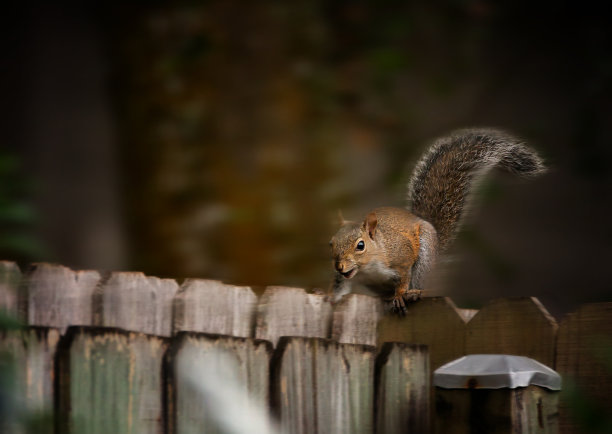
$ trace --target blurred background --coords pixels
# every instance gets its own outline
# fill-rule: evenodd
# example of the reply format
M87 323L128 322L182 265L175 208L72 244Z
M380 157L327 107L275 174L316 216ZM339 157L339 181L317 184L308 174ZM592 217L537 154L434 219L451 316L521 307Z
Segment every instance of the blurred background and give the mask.
M483 186L479 206L451 254L454 259L441 270L437 292L451 295L461 307L477 307L490 297L534 294L556 315L584 302L609 300L612 233L612 38L609 16L595 4L469 0L440 2L275 0L255 2L210 0L165 2L32 2L7 6L1 16L2 37L0 179L0 258L19 262L54 261L77 269L136 270L162 277L202 277L261 287L272 284L328 289L332 273L328 241L337 228L337 209L350 219L361 219L368 209L381 205L402 206L411 167L430 141L455 129L472 126L500 127L523 138L540 151L552 168L546 176L528 183L496 175Z

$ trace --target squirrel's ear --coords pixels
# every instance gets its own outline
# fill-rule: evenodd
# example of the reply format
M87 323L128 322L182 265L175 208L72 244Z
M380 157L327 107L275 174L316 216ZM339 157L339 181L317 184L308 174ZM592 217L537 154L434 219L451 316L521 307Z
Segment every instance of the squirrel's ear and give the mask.
M366 217L364 223L364 228L368 233L371 239L373 239L375 234L377 223L377 217L375 213L374 212L370 212Z
M339 208L337 211L338 221L338 223L342 226L348 222L344 219L344 218L341 210Z

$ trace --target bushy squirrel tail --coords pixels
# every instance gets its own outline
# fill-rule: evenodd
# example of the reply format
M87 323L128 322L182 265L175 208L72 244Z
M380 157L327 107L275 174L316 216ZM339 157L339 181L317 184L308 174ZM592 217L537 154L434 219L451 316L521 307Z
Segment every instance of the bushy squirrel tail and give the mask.
M495 167L525 177L532 177L546 171L542 160L535 151L528 147L515 137L494 129L465 129L456 131L434 142L430 148L417 163L408 186L408 206L412 213L430 222L437 231L440 251L444 251L455 237L468 210L471 196L480 180Z

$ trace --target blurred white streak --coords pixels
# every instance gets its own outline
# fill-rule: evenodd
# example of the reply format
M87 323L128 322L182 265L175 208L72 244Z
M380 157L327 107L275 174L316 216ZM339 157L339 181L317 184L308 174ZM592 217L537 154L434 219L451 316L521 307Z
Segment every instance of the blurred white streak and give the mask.
M185 354L178 361L177 371L179 386L189 389L189 396L198 398L197 406L204 409L203 413L190 423L184 420L178 422L190 424L194 432L219 432L229 434L280 434L271 421L266 403L259 402L249 396L247 385L242 382L237 381L239 368L236 358L228 353L216 350L203 353L195 349L192 353Z

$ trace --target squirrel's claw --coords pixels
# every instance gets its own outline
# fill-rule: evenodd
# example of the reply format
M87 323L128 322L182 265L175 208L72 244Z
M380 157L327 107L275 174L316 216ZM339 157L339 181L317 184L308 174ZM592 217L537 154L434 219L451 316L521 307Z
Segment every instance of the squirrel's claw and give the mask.
M392 302L392 309L391 307L392 312L402 316L406 316L406 311L407 309L404 301L403 294L398 294L393 297Z
M395 295L391 300L391 312L397 314L401 316L405 316L407 311L407 303L418 301L421 297L423 292L422 290L414 289L410 289L401 292Z

